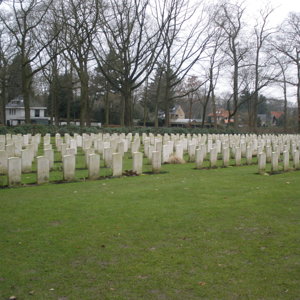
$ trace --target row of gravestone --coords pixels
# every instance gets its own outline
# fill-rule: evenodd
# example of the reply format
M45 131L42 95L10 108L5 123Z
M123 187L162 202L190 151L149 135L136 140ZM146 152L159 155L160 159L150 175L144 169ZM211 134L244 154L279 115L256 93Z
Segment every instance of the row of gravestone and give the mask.
M247 135L243 136L235 135L165 135L142 135L142 139L137 135L127 134L115 135L76 135L72 137L68 135L61 137L58 133L55 137L55 146L61 153L63 164L63 179L72 181L75 177L75 155L80 144L86 154L86 164L89 171L89 178L94 179L99 175L100 158L99 153L103 158L106 166L112 168L113 176L122 176L122 157L130 148L133 159L133 171L138 174L142 172L142 162L143 154L138 152L142 142L145 154L152 164L153 172L159 172L162 163L168 162L173 154L179 159L183 159L183 155L187 150L190 161L196 161L196 168L202 168L204 159L209 154L210 167L215 167L218 159L218 154L222 154L223 166L228 166L230 157L235 158L235 165L240 165L242 156L247 158L247 164L251 164L253 154L258 157L259 172L264 172L267 162L271 162L272 171L277 171L280 154L283 154L283 169L288 171L291 151L294 169L299 169L299 135L287 135L258 137L254 135ZM0 150L0 173L7 173L9 185L20 184L21 173L30 172L33 160L36 155L38 147L41 141L41 135L32 136L28 135L23 136L17 135L9 138L1 136L0 140L5 150ZM43 183L49 181L49 174L54 162L54 151L52 147L50 135L46 134L43 138L44 155L37 157L37 183Z

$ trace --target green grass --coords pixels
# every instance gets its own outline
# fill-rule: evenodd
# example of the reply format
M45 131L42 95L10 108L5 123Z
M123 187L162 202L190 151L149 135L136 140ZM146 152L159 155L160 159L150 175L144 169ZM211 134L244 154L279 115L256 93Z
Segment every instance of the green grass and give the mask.
M19 299L204 299L299 299L300 291L300 172L291 172L270 176L257 175L257 166L233 167L208 170L194 170L194 164L179 165L164 165L164 174L70 183L4 189L0 190L0 299L7 299L14 294ZM78 177L84 176L85 170L79 170Z

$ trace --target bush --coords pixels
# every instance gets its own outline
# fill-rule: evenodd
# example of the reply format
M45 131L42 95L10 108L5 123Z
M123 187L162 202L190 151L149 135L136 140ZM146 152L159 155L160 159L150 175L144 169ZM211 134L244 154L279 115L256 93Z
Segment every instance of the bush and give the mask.
M43 135L50 133L53 137L56 133L60 133L62 135L67 134L74 135L75 133L79 134L88 133L110 133L108 134L119 133L117 134L123 133L127 134L131 132L134 134L137 133L141 136L143 133L150 134L148 133L159 134L163 135L164 133L171 134L241 134L252 133L246 128L241 128L237 130L231 127L215 128L193 128L171 127L157 127L159 128L150 127L83 127L72 125L57 126L53 125L39 125L29 124L27 125L16 126L12 127L0 126L0 134L5 134L9 133L14 134L26 134L28 133L35 134L39 133ZM259 134L276 134L285 133L279 128L269 128L269 130L265 129Z

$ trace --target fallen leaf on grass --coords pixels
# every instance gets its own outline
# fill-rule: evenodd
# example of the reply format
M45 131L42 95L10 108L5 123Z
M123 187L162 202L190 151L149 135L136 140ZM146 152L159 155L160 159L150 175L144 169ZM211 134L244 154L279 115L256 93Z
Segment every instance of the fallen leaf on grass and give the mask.
M198 282L198 285L203 286L207 284L206 282Z
M149 277L145 275L140 275L136 277L139 279L146 279Z

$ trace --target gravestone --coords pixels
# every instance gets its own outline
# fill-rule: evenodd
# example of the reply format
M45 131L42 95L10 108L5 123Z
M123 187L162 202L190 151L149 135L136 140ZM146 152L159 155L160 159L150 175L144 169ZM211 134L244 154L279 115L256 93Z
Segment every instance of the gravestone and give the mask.
M92 180L98 179L99 178L100 164L100 155L96 154L89 154L88 159L89 159L88 166L88 178Z
M200 148L197 148L195 154L196 167L197 169L201 169L203 167L204 155L204 151L202 147L200 145Z
M235 156L235 164L236 166L240 166L241 164L241 149L240 147L236 147Z
M271 159L271 171L273 172L277 172L279 169L278 160L278 156L277 152L272 152Z
M37 183L40 184L41 184L49 182L49 161L46 157L42 156L38 156L37 159Z
M123 159L121 154L119 153L113 153L112 156L112 166L113 176L116 177L122 176L123 168L122 163L123 165Z
M17 157L10 157L12 158L8 158L8 184L9 186L13 186L21 184L21 158Z
M216 147L212 147L210 150L210 167L213 168L217 167L217 151Z
M264 152L260 152L258 155L258 172L260 173L264 173L266 168L266 154Z
M7 174L8 166L8 156L5 150L0 150L0 174Z
M300 167L299 156L299 150L295 150L294 152L293 161L293 166L297 171Z
M161 168L161 153L158 151L153 151L152 154L152 172L155 173L159 173Z
M27 149L25 149L21 151L21 168L23 173L28 173L32 171L32 154L31 150Z
M63 179L66 181L71 181L75 179L75 162L76 164L75 156L73 155L67 155L63 156Z
M176 157L182 160L183 160L183 147L181 143L180 142L176 144L175 149L175 153Z
M139 175L142 174L143 160L143 154L140 152L135 152L132 154L133 158L133 172L134 172Z
M229 147L223 147L222 155L223 163L223 167L227 167L229 166L230 156L230 151Z
M51 149L47 149L49 150L44 150L44 155L49 161L49 166L50 170L53 169L54 163L54 151Z
M111 168L112 164L112 149L110 147L106 148L105 146L103 155L104 161L104 165L109 168Z
M289 169L289 152L285 150L283 153L283 169L284 171L288 171Z

